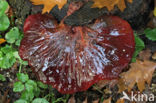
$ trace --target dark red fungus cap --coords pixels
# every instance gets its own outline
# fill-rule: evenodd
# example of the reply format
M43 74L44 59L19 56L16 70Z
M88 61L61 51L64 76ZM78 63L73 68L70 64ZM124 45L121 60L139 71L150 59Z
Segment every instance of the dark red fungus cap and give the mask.
M57 24L57 22L52 16L44 14L45 15L39 14L35 14L37 15L32 15L27 18L24 25L24 37L20 45L19 54L22 59L28 61L32 69L38 77L42 82L53 86L55 88L62 93L73 93L79 91L83 91L87 89L92 85L100 80L107 79L113 79L118 78L119 74L126 67L130 61L134 52L135 44L133 32L129 24L124 20L116 16L104 16L97 19L94 23L87 26L68 26L64 24Z

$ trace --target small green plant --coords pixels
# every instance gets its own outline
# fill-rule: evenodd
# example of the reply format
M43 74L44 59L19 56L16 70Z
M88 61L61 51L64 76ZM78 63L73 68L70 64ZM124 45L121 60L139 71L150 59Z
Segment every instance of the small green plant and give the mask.
M6 79L4 75L0 74L0 81L6 81Z
M139 38L138 34L134 34L135 38L135 51L132 58L132 62L136 62L136 58L137 56L140 52L141 51L145 48L145 45L142 39Z
M7 42L3 47L0 47L0 68L5 69L11 68L15 62L19 62L21 67L21 65L27 65L27 62L22 61L18 54L18 50L14 48L16 47L14 46L19 46L22 38L23 38L22 32L21 34L19 30L17 27L14 27L12 28L5 34L5 38ZM4 0L0 0L0 31L4 31L7 30L10 25L10 23L9 19L5 13L5 12L8 7L8 3ZM3 36L1 35L0 35L1 38Z
M145 35L149 40L156 41L156 28L152 29L148 28L147 29L146 28L144 32L145 34Z
M140 52L141 51L145 48L145 45L142 39L140 39L138 34L135 33L134 35L135 37L135 51L133 55L132 62L136 62L136 58L137 56ZM147 38L152 41L156 41L156 28L152 29L148 28L144 30L144 33Z
M23 35L18 28L19 27L9 27L12 29L8 30L10 23L9 19L5 13L5 12L8 7L8 3L4 0L0 0L0 31L4 33L7 32L5 35L5 37L6 43L2 46L0 48L0 68L2 69L6 69L11 68L14 64L16 61L19 65L19 73L17 73L17 77L18 81L14 83L13 90L13 91L21 94L21 95L20 99L17 100L13 103L50 103L47 101L52 101L52 103L59 103L60 101L66 103L68 98L69 98L69 95L65 95L65 98L55 98L53 93L50 93L45 96L43 95L44 89L45 91L48 87L49 86L42 83L42 82L31 80L28 75L28 74L21 73L22 67L24 65L28 65L28 63L27 62L22 60L18 54L18 49L17 49L23 37ZM0 81L5 81L6 79L1 73L0 76ZM0 35L0 38L3 38L3 35ZM51 98L53 99L48 99Z
M8 69L8 68L12 67L12 65L16 62L16 58L14 56L15 49L14 49L9 45L5 45L5 46L0 48L0 68L4 69Z
M0 0L0 31L4 31L7 30L10 24L10 23L9 19L5 13L5 12L8 7L8 3L4 0Z
M49 103L46 99L42 98L38 98L34 99L32 103Z
M6 32L5 39L6 39L8 43L13 44L14 42L16 46L19 46L21 41L23 37L22 33L20 33L19 29L17 27L13 27L7 34Z
M5 35L6 37L7 42L11 43L12 44L7 44L3 47L0 47L0 68L5 69L7 69L13 66L14 63L18 61L20 63L20 67L22 65L27 65L28 63L24 61L20 58L18 54L18 50L13 47L13 43L18 46L20 43L21 39L19 39L17 38L22 36L21 35L19 32L16 32L20 30L17 29L19 28L13 28L17 30L15 33L14 31L13 33L11 28L11 33L10 31ZM17 35L19 36L16 36Z
M16 61L19 65L19 73L16 74L17 76L18 81L15 82L13 87L13 91L21 94L20 98L13 103L57 103L61 102L63 103L67 103L70 95L64 95L63 97L57 98L52 91L52 87L42 83L43 82L32 80L28 75L28 74L21 73L22 67L24 65L28 65L28 63L27 62L22 60L18 54L18 49L17 49L23 37L23 35L18 28L19 27L10 27L10 29L8 29L10 25L10 23L9 19L5 13L5 12L8 7L8 3L5 1L7 0L0 0L0 31L6 33L4 37L4 35L0 35L0 38L4 38L3 37L6 39L6 43L2 46L0 48L0 68L5 69L11 68L14 64ZM139 37L136 33L135 35L135 41L136 43L135 52L132 59L132 62L135 62L136 60L137 55L145 48L145 44L144 43ZM147 29L143 32L145 32L145 35L149 40L156 41L156 28L154 29ZM6 79L4 75L0 74L0 81L6 81ZM102 102L104 98L101 98L101 100ZM48 89L49 93L46 92Z
M48 87L48 86L40 82L37 82L28 78L30 77L26 74L22 73L17 73L17 75L18 81L14 83L14 87L13 90L14 92L18 92L22 94L21 95L20 99L15 102L16 103L31 103L29 102L36 103L48 103L48 101L46 99L42 98L36 98L39 97L41 89L47 89Z
M15 101L15 103L50 103L47 101L50 101L51 99L52 103L58 103L60 102L67 103L67 101L69 97L69 95L65 95L64 97L59 98L55 98L54 94L55 93L51 92L45 96L44 97L41 93L45 92L44 91L44 90L49 89L48 85L41 83L43 82L31 80L27 74L21 73L17 73L17 77L18 81L14 83L14 86L13 91L16 92L21 93L21 96L19 100Z

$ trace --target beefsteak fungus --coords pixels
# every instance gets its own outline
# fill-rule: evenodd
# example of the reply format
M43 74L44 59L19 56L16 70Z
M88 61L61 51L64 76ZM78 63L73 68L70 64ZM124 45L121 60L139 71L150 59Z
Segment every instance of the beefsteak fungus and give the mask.
M19 50L19 54L22 59L28 61L32 69L38 77L42 82L53 86L55 88L62 93L73 93L79 91L83 91L87 89L92 85L100 80L107 79L116 79L124 68L127 66L131 59L134 51L135 45L134 37L133 32L129 24L124 20L116 16L105 16L101 17L94 21L94 23L87 26L69 26L63 23L59 24L57 22L51 15L45 14L36 14L28 17L25 22L24 27L24 37L21 43Z

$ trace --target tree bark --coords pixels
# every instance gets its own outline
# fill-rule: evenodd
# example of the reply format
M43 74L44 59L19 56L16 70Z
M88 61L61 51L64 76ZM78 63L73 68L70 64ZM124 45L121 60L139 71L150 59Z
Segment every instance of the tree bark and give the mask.
M107 14L111 15L115 15L119 16L124 19L128 21L134 29L137 29L145 26L148 20L148 17L151 9L153 9L152 5L153 3L154 5L153 0L133 0L133 2L132 4L127 2L126 4L127 8L122 13L115 5L115 9L113 11L109 12L108 12L106 8L101 9L95 8L91 8L91 6L93 3L94 2L89 2L85 4L78 10L68 17L66 18L64 22L69 25L86 25L92 22L92 21L100 16ZM17 19L16 22L17 25L22 29L23 24L27 16L32 14L41 13L43 6L38 6L32 5L32 3L28 0L7 0L12 8L15 14L14 14ZM72 1L70 0L67 1L69 1L64 7L60 10L55 6L50 13L51 14L60 22L64 16L65 16L68 9L69 2L70 2ZM76 0L72 0L73 2L74 1Z

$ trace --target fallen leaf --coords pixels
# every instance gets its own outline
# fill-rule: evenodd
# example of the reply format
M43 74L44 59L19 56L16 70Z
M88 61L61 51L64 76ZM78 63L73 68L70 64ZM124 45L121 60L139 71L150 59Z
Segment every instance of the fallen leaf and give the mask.
M93 7L92 5L93 8L98 7L99 8L108 7L106 8L110 11L115 8L114 7L116 4L120 10L123 11L124 11L125 7L126 9L125 0L93 0L94 2ZM133 0L126 0L130 3L132 3Z
M152 55L152 59L155 60L156 60L156 52Z
M1 38L0 39L0 44L4 43L5 41L6 43L6 40Z
M155 17L156 15L156 7L155 6L153 13Z
M117 4L119 9L122 11L124 11L125 7L126 9L125 0L119 0L118 4Z
M4 92L4 94L2 96L0 92L0 103L10 103L10 99L8 98L7 97L7 96L9 92L9 90L6 90L6 92Z
M103 103L111 103L112 98L111 97L108 99L103 101Z
M156 15L156 9L156 5L155 8L153 12L152 10L149 14L149 22L147 24L147 28L156 28L156 16L153 16ZM156 4L156 2L155 0L155 6ZM155 14L154 14L154 13L155 13Z
M68 101L68 103L76 103L74 96L72 96Z
M97 85L99 89L102 89L104 86L109 85L110 88L114 87L118 82L118 80L116 79L112 80L102 80L96 83L96 87ZM94 87L93 88L94 90Z
M125 103L124 99L118 99L116 103Z
M117 3L118 5L118 1L120 0L93 0L94 2L93 6L91 7L96 7L100 8L107 7L110 12L114 7Z
M99 99L96 100L91 103L99 103Z
M87 97L83 102L84 103L88 103Z
M155 17L156 15L156 0L154 0L154 4L155 8L154 6L154 10L153 13Z
M151 78L152 80L152 75L156 67L156 63L148 60L144 60L144 61L137 60L136 63L131 63L130 65L131 67L129 71L127 72L125 72L120 75L122 77L119 80L118 86L119 88L119 92L121 92L125 90L126 89L128 89L128 91L132 91L131 90L135 84L136 82L138 87L138 88L141 92L145 89L145 85L146 81L150 86Z
M132 0L126 0L130 3L132 3L134 1Z
M12 17L13 15L13 10L9 5L9 7L5 13L6 13L8 17ZM13 22L14 22L14 21L13 20Z
M34 5L44 5L44 7L42 11L42 13L44 13L48 12L49 13L54 6L55 8L55 5L58 5L58 8L61 9L67 2L67 0L29 0L32 1Z
M149 49L148 49L141 51L139 54L139 59L142 60L149 60L152 54L151 55L151 50Z

